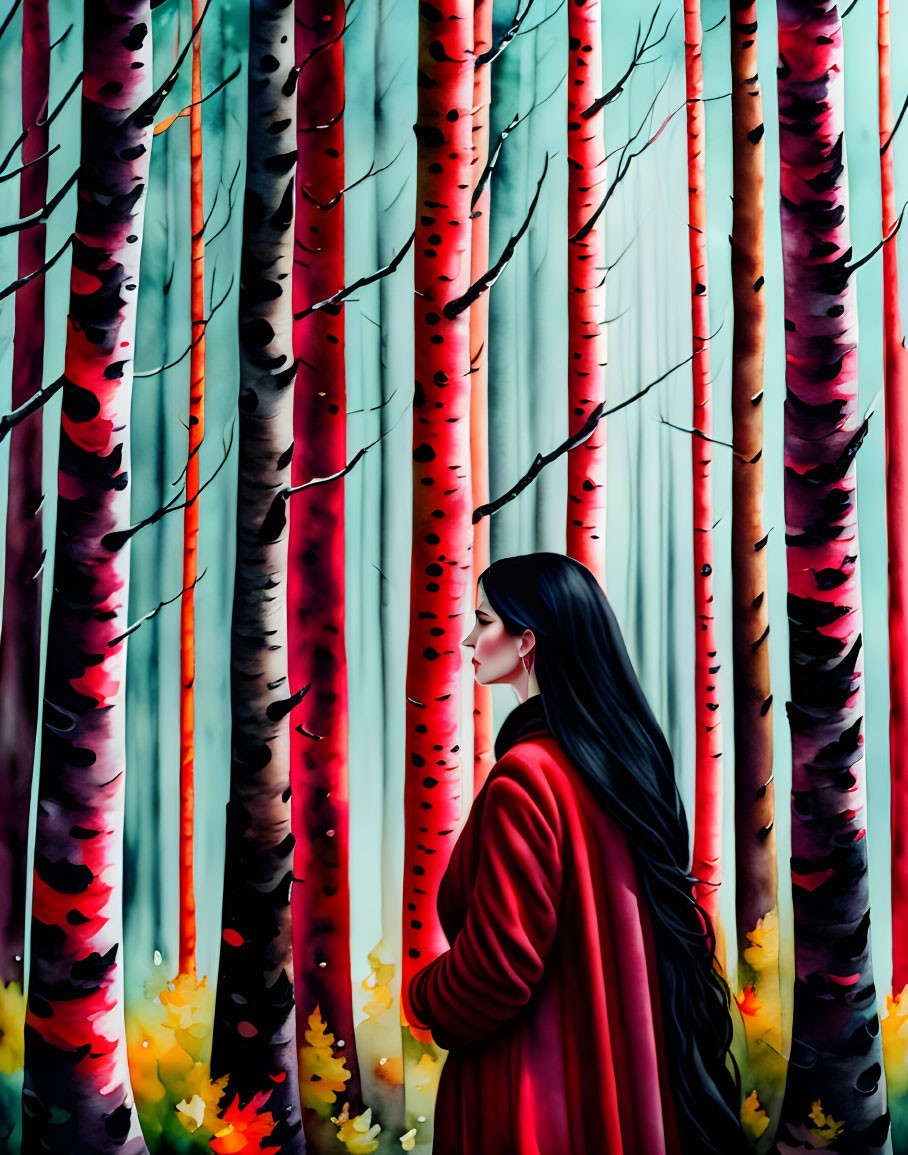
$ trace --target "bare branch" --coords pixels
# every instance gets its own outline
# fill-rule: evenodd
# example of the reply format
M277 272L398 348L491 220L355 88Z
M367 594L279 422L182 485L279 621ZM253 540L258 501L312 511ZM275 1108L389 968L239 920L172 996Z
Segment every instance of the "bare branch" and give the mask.
M58 39L49 45L49 50L52 51L67 39L72 30L74 25L71 23Z
M474 67L478 68L490 64L500 56L508 45L518 33L527 15L533 6L534 0L528 0L526 7L522 11L518 10L511 25L502 36L497 45L486 52L481 54L475 58Z
M20 406L11 412L0 417L0 443L13 427L41 408L60 390L65 382L65 377L61 376L52 382L38 390Z
M190 344L178 358L153 370L137 371L133 374L134 378L144 378L156 376L178 365L188 356L191 351L204 337L204 329L218 310L222 307L231 293L234 283L234 276L232 276L227 289L221 299L212 306L202 326L202 331Z
M56 263L73 241L74 235L70 234L57 253L36 270L18 279L0 291L0 300L18 291L30 282L48 271Z
M653 63L655 61L642 59L646 53L664 41L675 14L673 13L666 24L661 35L650 43L650 38L661 6L660 2L653 13L646 31L641 42L642 25L638 24L634 48L631 60L622 76L604 95L598 98L586 109L581 114L581 118L585 120L590 118L621 95L634 70L641 65Z
M364 175L342 189L329 202L319 202L304 186L300 185L300 190L305 198L317 208L323 211L328 211L336 206L345 194L371 177L387 170L398 160L407 145L403 145L394 158L388 164L376 169L374 160L368 171Z
M58 144L44 153L23 164L18 168L0 176L0 182L6 181L20 174L34 165L42 162L59 150L60 145Z
M62 201L77 180L79 173L78 168L67 180L60 189L43 208L31 216L7 225L0 226L0 237L23 231L34 226L46 223L50 216Z
M601 419L610 416L640 399L677 370L690 363L694 357L693 353L676 364L629 398L606 410L604 401L593 409L581 428L546 455L538 454L525 474L505 493L491 502L478 507L473 512L472 521L475 525L484 517L496 513L530 485L546 466L565 453L581 445L592 435Z
M522 28L515 34L519 36L527 34L535 31L559 13L567 0L562 0L555 9L536 24L527 28Z
M15 0L0 27L0 40L7 30L20 5L21 0Z
M530 205L527 215L517 231L506 244L497 262L471 285L464 294L446 303L442 311L446 318L453 319L468 308L486 291L495 283L513 256L520 240L526 232L530 224L538 203L543 183L547 174L549 157L546 153L542 174L537 183L537 188Z
M286 503L293 495L308 489L338 480L347 475L364 456L366 452L390 434L399 424L407 410L406 405L397 420L373 441L359 449L352 459L340 470L333 474L323 477L314 478L309 481L293 487L287 487L277 492L274 497L259 532L262 537L268 540L274 540L282 532L286 518Z
M182 117L188 117L192 108L201 105L221 91L240 74L242 65L238 64L234 71L224 79L210 92L203 96L197 101L193 102L177 113L165 118L154 127L153 135L157 136L168 129L176 120Z
M187 508L196 502L205 490L217 477L229 458L233 443L235 422L231 423L229 440L223 441L224 451L222 459L213 473L199 488L193 497L179 503L183 490L168 502L135 524L125 529L112 531L101 538L101 545L110 552L117 552L140 530L159 521L169 513Z
M66 105L81 83L83 79L84 74L81 70L74 79L69 88L53 111L48 116L46 122L39 121L39 124L45 124L50 126Z
M499 159L503 145L508 136L536 110L554 96L566 79L566 72L552 91L540 101L534 103L522 117L517 113L510 123L501 131L495 144L489 151L489 157L477 182L471 198L471 209L475 209L485 187L492 175Z
M162 609L178 600L186 593L193 589L200 582L207 572L207 566L190 585L185 587L172 597L162 601L151 611L140 618L123 633L107 643L108 648L116 646L138 630L144 623L154 618Z
M389 264L373 273L358 280L322 301L318 302L299 312L294 314L294 320L299 320L321 309L329 309L337 305L350 296L359 289L377 281L394 272L400 264L415 238L415 230L410 236L400 251Z
M637 137L653 109L651 105L640 127L620 151L617 174L599 205L580 229L569 238L569 242L577 242L583 240L593 228L620 183L627 174L634 159L641 155L656 142L671 120L690 103L725 99L731 94L722 94L716 97L696 98L680 105L665 118L656 132L635 152L628 152L630 146Z

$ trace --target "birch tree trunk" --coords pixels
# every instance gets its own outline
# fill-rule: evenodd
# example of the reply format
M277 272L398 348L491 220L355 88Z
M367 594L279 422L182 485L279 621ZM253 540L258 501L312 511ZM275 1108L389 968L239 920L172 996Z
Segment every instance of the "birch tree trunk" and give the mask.
M293 837L290 831L290 711L299 699L288 687L286 597L288 536L285 491L289 485L293 435L292 275L296 105L293 6L284 0L252 0L249 37L249 118L240 301L239 475L237 497L237 549L231 649L232 754L226 842L221 951L211 1061L212 1077L229 1076L221 1103L224 1110L238 1097L241 1108L261 1094L257 1111L275 1120L270 1143L286 1154L305 1151L298 1092L290 913Z
M469 312L445 308L469 288L473 77L473 4L467 0L445 0L440 5L420 5L417 135L416 237L414 247L415 310L415 393L413 403L413 523L407 675L402 1010L409 1023L408 989L411 976L448 947L436 911L437 889L456 836L461 809L462 778L459 754L460 688L465 597L471 571L472 511L469 456L470 346ZM429 1033L410 1028L417 1040L429 1041Z
M689 208L693 357L693 429L699 434L692 437L695 636L696 783L693 860L692 873L701 880L694 892L714 924L718 913L718 890L721 880L722 759L720 719L716 677L719 669L712 595L713 547L712 457L710 440L712 432L707 263L705 168L705 121L703 95L701 0L684 0L684 17L687 111Z
M785 492L791 687L789 714L792 738L792 873L796 972L791 1053L780 1135L781 1152L813 1147L811 1113L814 1102L845 1126L827 1149L838 1153L886 1151L889 1125L869 936L860 597L854 459L867 428L858 419L857 319L848 263L851 257L844 147L843 39L841 21L833 0L780 0L778 7L781 206L786 321Z
M908 353L904 347L899 298L897 238L894 234L883 247L883 301L886 435L890 677L890 730L893 993L898 998L908 983L908 767ZM891 138L894 128L892 105L890 47L890 17L888 0L878 0L879 120L883 235L893 234L898 219Z
M50 610L36 832L23 1100L23 1149L70 1155L75 1151L144 1153L127 1067L123 1006L122 917L122 849L124 798L126 640L130 552L123 532L130 524L130 409L141 238L153 115L149 0L96 0L85 11L81 154L64 374L53 592Z
M183 592L181 598L180 741L180 907L179 968L181 973L194 975L196 971L196 914L194 880L194 854L195 672L195 587L198 577L200 454L204 431L205 383L205 288L204 181L202 122L201 28L192 44L191 102L189 111L191 188L190 203L191 242L190 302L191 314L191 334L188 453L186 477L186 506L184 514ZM202 12L202 0L192 0L193 28L198 26Z
M348 727L348 689L345 633L345 487L342 479L301 492L292 498L289 637L291 684L312 687L298 711L300 725L291 727L291 767L293 826L295 833L293 919L298 1038L301 1044L311 1016L317 1008L350 1075L337 1106L349 1099L353 1115L361 1109L362 1097L354 1033L350 946ZM343 0L297 0L296 53L301 70L297 93L299 158L297 172L294 278L294 308L301 313L344 287L344 30L346 17ZM299 365L295 397L293 481L295 485L342 471L346 462L347 403L343 305L338 305L296 318L294 325L294 352ZM304 1111L307 1140L314 1150L336 1151L335 1127L325 1147L314 1111ZM301 1091L305 1108L308 1090L303 1077Z
M568 5L569 58L568 63L568 373L569 435L573 435L583 426L591 411L605 400L606 335L604 326L605 294L605 231L601 219L590 229L588 223L605 193L606 169L602 110L587 118L584 113L602 93L602 29L600 0L571 0ZM602 419L589 439L568 454L567 477L566 553L588 567L605 587L606 425Z
M2 629L0 633L0 795L4 800L0 833L0 982L23 982L28 822L38 717L40 645L41 568L43 556L42 507L42 417L38 413L14 428L10 435ZM23 9L22 75L22 127L27 134L22 147L22 165L30 165L20 175L20 218L39 212L47 200L48 161L39 159L48 151L47 108L50 64L48 0L26 0ZM13 410L41 388L44 358L45 277L39 275L16 293L11 400ZM44 264L46 227L41 224L23 231L19 238L18 277L26 277Z

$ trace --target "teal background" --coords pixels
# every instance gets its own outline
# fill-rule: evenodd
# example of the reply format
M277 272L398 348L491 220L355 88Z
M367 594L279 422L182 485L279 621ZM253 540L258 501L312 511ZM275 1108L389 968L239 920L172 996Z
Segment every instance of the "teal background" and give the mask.
M366 1001L367 954L382 937L390 959L399 957L403 847L404 687L408 622L412 359L412 253L394 275L356 293L346 306L349 453L384 434L346 479L352 910L351 954L356 1008ZM517 113L538 107L507 139L492 184L491 249L494 258L525 215L547 152L551 163L536 215L512 262L491 291L490 394L491 492L498 495L566 435L566 9L555 0L536 0L521 32L493 66L492 138ZM694 746L690 438L659 421L690 426L691 372L687 365L608 423L607 587L641 678L670 740L685 801L692 812ZM682 11L661 8L657 28L674 14L665 39L604 114L607 148L618 149L639 124L660 85L652 129L680 109L655 145L634 162L604 215L609 263L630 247L608 275L608 399L615 404L690 354ZM177 601L144 624L129 641L124 955L129 1008L177 968L178 616ZM154 141L143 250L133 411L132 513L137 520L170 498L185 461L189 359L155 374L189 347L189 119L182 118ZM345 43L347 57L346 180L389 166L347 193L347 283L387 263L410 235L415 209L416 0L352 0ZM885 505L882 376L881 255L858 270L860 401L875 411L858 461L872 938L877 987L883 997L891 982ZM206 439L200 460L203 480L218 467L234 416L238 383L237 304L245 133L247 6L238 0L213 0L204 32L203 87L208 92L240 63L242 74L204 105L205 201L222 232L207 248L206 271L213 301L233 288L207 329ZM202 497L198 612L196 828L199 970L214 979L217 961L229 755L229 626L233 577L236 445L228 463ZM789 829L790 745L784 705L788 695L782 454L784 382L774 5L761 2L759 36L766 132L766 513L783 945L790 959ZM705 84L706 103L709 276L715 438L729 442L732 317L728 236L732 224L728 22L722 3L705 0ZM880 240L875 5L861 0L846 21L846 139L853 250L860 257ZM727 814L722 914L733 937L730 450L714 450L715 586ZM492 520L492 557L564 547L565 463L563 457ZM182 519L177 513L133 538L130 614L135 621L181 589ZM51 0L52 40L74 25L52 56L52 107L81 68L81 4ZM638 22L652 10L607 0L603 14L605 88L625 71ZM11 142L19 130L20 12L0 44L0 143ZM62 372L69 255L47 274L45 384ZM164 0L153 17L156 79L165 76L191 28L187 0ZM51 592L58 397L45 408L45 615ZM52 127L51 191L78 165L79 105L74 97ZM14 301L0 302L0 409L9 409ZM904 96L898 62L908 54L908 9L893 5L894 100ZM47 252L54 253L74 226L74 190L48 223ZM471 672L466 662L463 680L464 778L471 777ZM908 137L903 127L894 147L898 195L908 189ZM18 218L17 180L0 182L0 221ZM2 285L16 277L17 239L0 237ZM189 102L188 64L160 116L175 112ZM516 701L507 688L495 687L495 728ZM511 23L513 4L495 12L499 32ZM239 165L229 218L227 187ZM8 441L0 445L0 471L7 467Z

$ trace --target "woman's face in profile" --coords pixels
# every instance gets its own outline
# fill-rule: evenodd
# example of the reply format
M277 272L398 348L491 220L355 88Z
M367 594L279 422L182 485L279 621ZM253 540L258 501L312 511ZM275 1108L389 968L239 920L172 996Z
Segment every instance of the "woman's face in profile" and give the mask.
M521 653L530 655L535 640L532 631L526 630L520 638L508 633L503 623L485 597L480 583L479 588L480 595L473 628L462 644L473 649L473 664L476 681L481 684L508 683L517 685L520 680L528 677Z

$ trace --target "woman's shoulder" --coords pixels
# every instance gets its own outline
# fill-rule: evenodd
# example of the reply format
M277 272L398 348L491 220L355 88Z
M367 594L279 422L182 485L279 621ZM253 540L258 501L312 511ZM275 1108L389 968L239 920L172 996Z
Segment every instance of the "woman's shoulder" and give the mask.
M556 739L550 734L543 732L522 738L511 746L495 763L487 779L488 785L498 781L507 781L521 787L532 796L553 799L572 787L570 763Z

